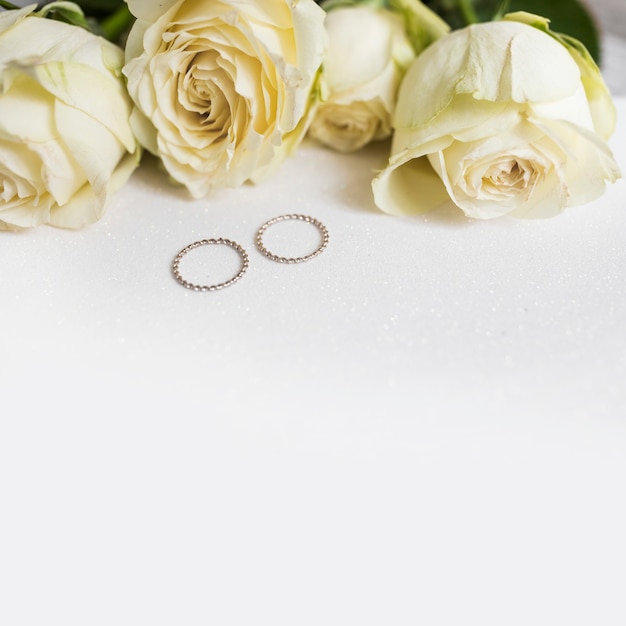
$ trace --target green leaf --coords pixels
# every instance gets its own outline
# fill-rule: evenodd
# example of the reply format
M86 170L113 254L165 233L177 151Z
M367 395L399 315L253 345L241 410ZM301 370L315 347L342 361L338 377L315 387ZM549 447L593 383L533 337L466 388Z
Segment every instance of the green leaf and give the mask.
M318 2L326 12L339 8L359 6L369 6L373 8L383 8L387 5L387 0L321 0Z
M134 19L127 6L124 2L121 7L108 16L101 20L99 25L102 35L111 41L116 42L128 32L134 20Z
M425 4L439 15L449 24L452 29L459 29L477 21L491 21L497 13L500 7L502 0L425 0Z
M489 21L500 18L504 12L524 11L548 18L551 22L550 26L552 30L572 37L583 43L597 63L600 58L599 34L594 18L581 0L512 0L425 0L425 4L437 13L454 29L461 28L476 20L483 21Z
M113 10L101 13L88 13L83 5L86 5L85 1L60 1L46 3L36 14L42 17L59 21L84 28L96 34L104 37L115 43L119 43L127 33L134 20L124 0L118 0L86 3L94 7L102 8L106 5Z
M84 28L88 30L93 30L93 24L89 22L85 15L79 6L72 2L53 2L46 5L39 11L35 14L42 17L59 21Z
M125 4L124 0L75 0L76 3L84 10L86 14L93 15L111 14Z

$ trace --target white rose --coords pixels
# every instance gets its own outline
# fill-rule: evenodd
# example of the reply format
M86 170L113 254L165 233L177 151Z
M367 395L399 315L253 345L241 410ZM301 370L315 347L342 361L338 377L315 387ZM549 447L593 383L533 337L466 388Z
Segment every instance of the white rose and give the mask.
M415 55L400 16L387 10L366 6L352 6L331 10L326 17L325 26L328 37L328 47L323 66L323 102L317 107L309 132L312 138L334 149L345 152L357 150L371 141L383 139L391 135L391 121L401 77Z
M100 219L110 195L125 183L137 165L139 150L128 123L131 107L120 72L123 61L122 49L80 28L34 15L36 4L21 9L0 12L0 229L21 229L43 224L71 228L81 227Z
M408 71L400 89L394 122L395 130L391 156L387 168L372 182L376 204L387 213L402 214L427 211L445 203L449 198L470 217L490 218L506 214L517 217L549 217L567 207L588 202L602 194L606 181L615 181L619 176L619 169L605 140L612 129L611 119L605 124L598 116L614 111L607 90L598 88L599 72L593 80L581 77L580 63L558 39L512 16L507 20L473 25L441 38L422 53Z
M616 123L616 111L608 89L604 81L599 68L584 45L572 37L551 31L549 27L549 20L540 16L521 11L505 15L503 19L525 23L545 32L565 46L580 70L582 83L586 94L595 131L601 137L606 140L611 136L615 129Z
M236 0L214 0L207 2L192 0L128 0L129 9L138 18L129 36L125 70L129 91L136 105L131 121L141 143L159 158L172 178L187 187L193 197L205 196L215 187L236 186L250 179L256 180L275 167L298 143L306 131L310 101L325 45L323 25L324 12L311 0L265 0L261 3Z

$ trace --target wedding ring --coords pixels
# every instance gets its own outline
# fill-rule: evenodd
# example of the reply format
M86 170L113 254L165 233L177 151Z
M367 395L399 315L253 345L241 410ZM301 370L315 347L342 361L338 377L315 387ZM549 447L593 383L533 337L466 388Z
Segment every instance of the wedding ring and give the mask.
M318 255L327 247L329 240L329 234L327 228L318 220L309 216L293 214L279 216L271 219L261 226L256 235L256 247L262 254L271 260L281 263L292 264L304 262L310 260ZM269 251L263 244L263 236L266 230L271 226L277 223L286 220L299 220L313 225L320 231L321 237L321 242L318 248L308 255L297 257L286 257L280 256Z
M195 242L190 244L184 248L177 254L172 263L172 272L177 281L184 287L196 291L204 292L209 291L215 291L230 286L242 277L248 267L248 255L242 246L235 242L227 239L219 238L217 239L207 239ZM199 285L188 282L182 276L179 270L180 260L190 251L203 245L225 245L231 247L239 254L241 262L240 268L237 274L225 282L211 285Z

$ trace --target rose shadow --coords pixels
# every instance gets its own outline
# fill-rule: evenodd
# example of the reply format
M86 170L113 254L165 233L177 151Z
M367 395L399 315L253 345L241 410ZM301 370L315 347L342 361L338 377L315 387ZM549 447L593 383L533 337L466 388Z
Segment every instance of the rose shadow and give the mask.
M373 178L386 166L390 149L390 139L377 142L373 142L356 152L338 155L345 161L341 168L350 172L349 178L336 187L333 194L338 203L354 211L386 215L375 205L371 184ZM452 201L428 212L397 216L417 223L422 222L438 225L444 227L470 227L478 221L467 217ZM319 149L331 151L331 149L320 146Z
M330 162L330 170L337 173L329 184L325 186L325 195L329 195L337 206L361 213L376 214L391 218L399 218L417 224L435 225L444 228L469 228L478 221L467 217L451 202L429 212L397 216L385 214L374 203L371 182L378 172L384 168L387 162L390 146L390 140L374 142L353 153L340 153L311 141L307 140L303 147L307 150L314 150L324 163L324 170L329 166L325 162ZM132 176L133 184L143 191L179 203L194 202L186 188L170 178L159 158L145 151L140 165ZM274 181L269 180L263 182L280 186L280 178L287 173L278 171L274 176ZM253 188L257 185L247 184Z
M159 158L147 152L144 152L139 166L133 174L132 179L134 185L143 190L163 196L182 201L192 199L185 187L171 178L165 169Z

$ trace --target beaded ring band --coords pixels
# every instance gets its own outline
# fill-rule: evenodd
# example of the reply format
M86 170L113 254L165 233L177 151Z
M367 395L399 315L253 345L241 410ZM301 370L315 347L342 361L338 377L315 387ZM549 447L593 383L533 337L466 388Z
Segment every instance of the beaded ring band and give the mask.
M279 216L271 219L261 226L256 235L256 247L262 254L271 260L281 263L290 264L305 262L317 256L327 247L329 240L329 234L327 228L318 220L309 216L293 214ZM263 235L268 228L277 223L286 220L299 220L313 225L320 231L321 237L321 242L318 248L310 254L299 257L286 257L280 256L269 251L263 244Z
M190 244L181 250L174 259L171 266L173 274L177 281L184 287L196 291L204 292L209 291L215 291L230 286L242 277L248 267L248 256L244 248L237 243L227 239L219 238L217 239L207 239L195 242ZM212 285L199 285L188 282L182 276L179 270L179 265L182 258L190 251L204 245L225 245L231 247L239 254L241 261L240 269L235 276L224 282Z

